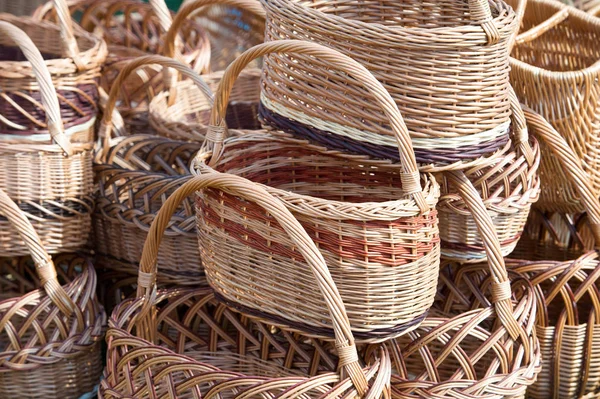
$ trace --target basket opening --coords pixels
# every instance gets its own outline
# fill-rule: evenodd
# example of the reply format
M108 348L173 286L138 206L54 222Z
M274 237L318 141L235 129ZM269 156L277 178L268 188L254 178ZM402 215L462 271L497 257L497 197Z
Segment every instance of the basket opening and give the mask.
M468 2L464 0L443 0L439 1L431 0L390 1L380 0L340 0L315 2L311 0L292 0L301 5L324 13L351 20L372 24L379 24L391 27L420 28L430 29L473 25L470 19L471 14L469 8ZM496 18L499 14L498 2L490 1L493 17Z

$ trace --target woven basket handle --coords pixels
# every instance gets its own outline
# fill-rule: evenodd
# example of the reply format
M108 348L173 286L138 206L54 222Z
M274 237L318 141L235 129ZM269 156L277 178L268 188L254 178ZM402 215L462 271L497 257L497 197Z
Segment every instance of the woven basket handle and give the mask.
M469 7L472 21L481 26L486 35L488 44L494 44L498 42L500 38L500 33L496 25L495 25L488 0L468 0Z
M237 78L244 68L253 60L271 53L284 53L289 55L298 54L309 55L327 62L333 67L356 78L370 93L381 107L387 117L398 144L402 168L401 177L403 190L413 197L422 212L426 212L429 208L423 194L411 139L407 128L395 102L380 82L363 66L349 57L337 51L315 43L295 40L278 40L257 45L246 51L228 66L219 84L215 98L215 104L211 112L210 122L203 147L212 153L209 165L214 166L222 154L223 143L227 132L225 121L225 115L231 91Z
M526 120L523 109L513 88L510 85L509 94L509 98L511 106L512 116L511 121L513 125L512 128L512 133L513 139L518 151L524 156L529 166L533 165L535 161L535 157L529 141L529 137Z
M520 44L532 41L536 39L542 35L560 24L564 21L569 17L569 10L567 6L543 22L528 30L520 34L516 38L516 43Z
M83 315L79 309L73 302L58 280L56 270L50 255L46 251L43 246L39 237L31 223L23 212L7 194L0 188L0 214L7 218L9 222L17 231L20 237L25 243L36 266L36 272L40 280L41 284L48 296L61 312L67 316L76 315L79 327L84 325ZM0 320L0 331L4 330L6 323L10 321L12 314L8 313Z
M69 58L71 58L79 70L85 68L85 65L81 59L79 49L76 38L74 34L73 24L69 8L65 0L53 0L61 32L61 37L63 41L63 48Z
M491 218L480 195L470 181L462 171L450 171L445 174L449 181L455 186L473 218L484 245L492 278L492 301L501 322L514 340L524 332L517 322L513 313L513 307L511 299L512 295L510 283L499 240L495 227Z
M238 176L216 172L195 177L178 188L164 203L154 220L151 226L143 249L138 280L138 297L149 298L148 305L143 307L149 312L156 292L157 255L165 229L168 225L174 212L185 198L198 191L209 187L218 189L253 202L262 207L275 219L292 239L297 248L311 268L324 298L332 318L335 335L336 346L340 360L340 369L348 373L359 393L364 395L368 386L366 378L360 366L352 332L343 302L322 255L304 229L280 200L273 197L259 185ZM153 324L148 324L137 331L154 331ZM152 323L152 318L142 317L148 323Z
M164 48L163 52L165 56L172 58L175 56L175 51L177 47L175 41L178 33L189 16L204 7L214 5L227 5L237 7L250 12L262 18L266 18L266 12L258 0L196 0L189 2L185 2L177 13L170 28L166 34L164 41ZM165 84L167 88L173 87L176 77L169 73L168 69L165 69ZM210 66L210 57L201 63L203 68L202 72L209 72Z
M52 78L43 58L40 52L31 39L21 30L8 22L0 21L0 32L4 35L12 40L21 50L31 65L34 74L38 84L42 103L46 114L47 126L49 132L53 140L67 155L71 155L73 151L70 140L66 135L64 131L57 94L53 84Z
M590 226L594 236L596 249L600 249L600 202L594 193L589 175L583 169L580 161L562 136L540 115L530 109L524 107L525 114L530 125L535 127L536 137L545 143L552 153L562 164L564 173L573 181L586 211L590 222Z
M102 144L102 159L110 147L110 139L112 138L113 122L113 115L118 97L123 83L127 77L140 68L146 66L155 64L160 65L166 68L173 68L194 82L212 106L213 95L211 90L205 82L200 76L187 66L180 62L163 56L153 55L149 55L136 58L128 63L119 73L119 74L112 84L108 99L105 106L102 120L98 132L98 136Z

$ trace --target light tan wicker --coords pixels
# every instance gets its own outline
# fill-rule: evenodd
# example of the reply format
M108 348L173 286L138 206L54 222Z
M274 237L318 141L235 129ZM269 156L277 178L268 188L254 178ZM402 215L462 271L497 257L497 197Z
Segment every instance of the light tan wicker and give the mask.
M211 106L206 100L205 95L191 82L183 80L173 82L174 78L167 75L166 79L170 79L169 90L154 97L150 105L150 123L154 130L160 135L181 140L203 141L205 137ZM260 96L260 80L262 72L257 68L246 68L237 80L231 96L227 113L227 125L229 129L257 130L260 126L258 119L258 107ZM175 48L173 43L180 25L191 15L195 15L195 11L212 4L232 6L246 14L253 14L256 20L262 19L264 25L265 11L257 0L196 0L184 5L177 14L170 29L165 38L165 56L173 57ZM213 48L212 55L224 57L226 53L236 55L254 43L247 43L240 47L239 43L232 41L228 43L220 43L224 48ZM203 78L214 92L223 74L222 71L203 75ZM224 63L219 60L218 64Z
M278 41L252 47L230 65L223 76L212 112L204 150L199 153L192 173L202 175L216 171L240 175L253 181L284 202L318 245L324 256L346 306L355 337L362 341L380 341L413 330L424 317L433 299L439 264L439 239L435 207L440 189L431 175L418 174L408 132L391 97L365 68L339 52L311 42ZM237 77L249 62L260 56L275 52L319 57L337 70L346 72L371 91L363 100L378 103L387 114L396 134L402 165L332 151L291 137L285 133L261 131L224 140L227 130L224 121L229 95ZM290 327L324 338L333 336L332 326L323 316L324 303L312 280L306 278L307 266L296 254L294 246L265 211L220 190L207 190L197 200L202 258L209 283L215 290L217 298L269 323ZM266 259L258 263L253 259Z
M526 389L535 381L540 369L541 346L536 336L534 325L536 314L535 294L528 281L513 274L510 279L505 265L500 243L495 232L493 221L476 189L463 172L457 171L447 173L446 177L455 186L472 215L483 241L487 254L488 264L474 266L461 264L442 266L437 298L429 315L417 329L404 336L384 343L392 355L393 366L392 381L392 397L400 399L461 398L524 398ZM504 320L513 320L508 325Z
M73 28L64 0L54 0L53 5L60 15L59 24L38 21L30 17L16 16L5 14L0 15L0 21L9 23L24 31L43 55L46 64L58 93L62 121L69 134L77 141L84 142L93 140L95 118L97 113L98 91L97 82L107 54L106 44L100 39L91 34ZM2 91L0 98L0 136L13 136L13 140L31 141L46 141L49 133L55 135L55 127L46 125L46 114L40 98L41 89L32 67L10 36L3 35L0 39L0 52L2 56L0 63L0 87ZM64 138L59 144L68 152L68 141Z
M138 299L121 303L114 312L107 335L108 349L106 377L102 382L100 396L104 398L145 396L155 398L166 396L196 397L263 397L300 398L317 397L330 399L342 397L389 398L390 363L386 351L379 351L364 368L360 366L356 348L345 308L322 255L306 232L281 201L273 197L259 185L237 176L213 173L205 176L197 176L178 189L165 203L152 224L144 249L138 280ZM305 259L309 266L304 270L322 294L325 306L322 313L335 327L335 346L339 359L331 354L332 343L323 342L247 319L215 301L211 290L157 292L154 282L157 275L155 261L163 232L181 201L198 190L208 187L228 192L264 208L281 228L281 232L293 240L299 259Z
M304 0L269 0L264 3L267 10L266 41L288 39L311 40L339 50L367 67L389 92L404 116L412 139L418 163L464 169L470 167L471 162L499 150L507 143L510 112L508 88L509 59L509 44L518 28L518 19L513 10L501 0L448 0L435 2L418 0L395 2L337 0L324 2ZM386 159L398 159L393 133L382 111L375 103L361 101L368 94L350 78L333 70L322 60L305 56L271 55L265 59L261 113L266 121L276 127L329 147Z
M109 46L109 55L102 73L101 86L107 94L121 69L132 59L149 54L160 54L163 50L163 34L171 27L172 16L163 0L150 0L149 4L139 0L81 0L70 3L70 11L72 15L81 14L80 25L89 32L94 32L104 38ZM122 83L122 96L117 107L126 124L128 132L149 133L148 118L148 108L149 100L164 89L161 69L157 64L140 70ZM200 24L191 20L186 20L180 25L173 56L200 72L209 70L210 46L208 37ZM46 5L36 11L36 17L42 19L51 19L55 17L50 6Z
M525 117L516 97L511 95L513 112L511 129L514 143L509 150L489 159L490 163L482 167L474 167L463 172L477 189L494 224L503 255L506 256L513 251L521 236L532 204L539 198L540 182L537 172L540 161L539 147L535 138L529 138ZM486 255L481 237L471 213L459 194L443 173L437 177L440 184L442 193L437 208L440 213L440 236L442 240L442 257L462 262L477 262L485 259Z
M0 5L0 13L9 13L15 15L31 15L36 8L38 6L45 2L43 0L30 0L26 1L20 0L4 0Z
M0 30L2 39L7 43L11 40L19 47L29 62L18 62L22 66L17 69L37 80L40 102L36 106L43 111L51 134L37 134L39 142L30 135L27 140L10 134L0 134L0 186L12 199L16 201L37 229L45 249L53 253L77 250L86 244L91 227L93 179L91 150L93 144L88 137L83 142L79 142L64 129L59 102L48 67L53 61L44 62L41 54L26 34L15 26L0 20ZM7 221L0 219L0 255L5 256L26 255L28 251L22 240L17 239L17 234ZM26 80L17 72L13 81L26 86ZM0 71L6 66L5 72L12 70L0 61Z
M96 276L92 265L86 259L76 256L58 257L55 265L43 246L38 235L23 213L4 191L0 190L0 213L7 218L30 252L32 260L23 258L0 259L0 397L6 398L43 399L77 399L80 395L92 391L100 377L102 365L100 346L103 336L103 327L106 321L106 315L96 299Z
M600 39L600 20L554 0L529 0L523 21L524 32L519 35L512 53L510 80L520 100L544 117L564 137L586 172L591 176L595 197L600 195L600 109L598 105L600 98L600 48L597 44ZM540 171L542 190L537 207L542 210L568 213L581 212L584 207L571 180L557 158L542 157ZM543 154L548 151L542 142L540 150Z
M94 226L96 234L95 248L99 254L111 257L122 262L139 263L148 230L162 204L173 191L191 177L188 167L194 155L200 148L199 144L180 142L150 135L129 135L113 138L113 110L122 91L122 84L129 76L150 65L157 65L179 71L204 95L208 104L212 104L212 92L200 77L184 65L172 59L159 56L144 56L129 62L114 81L99 130L102 146L99 150L95 168L98 193ZM193 200L183 203L173 217L159 254L158 264L161 271L158 282L159 286L199 286L205 282L197 241L196 226ZM137 275L137 268L128 268L128 272Z

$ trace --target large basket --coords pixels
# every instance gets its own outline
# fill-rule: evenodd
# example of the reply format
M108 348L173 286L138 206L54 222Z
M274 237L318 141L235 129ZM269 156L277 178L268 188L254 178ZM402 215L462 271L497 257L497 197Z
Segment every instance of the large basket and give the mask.
M409 136L394 102L383 88L366 69L348 57L315 43L295 41L278 41L256 46L242 55L226 70L217 93L204 150L199 153L192 172L202 175L216 171L239 175L253 181L284 202L318 245L328 262L329 269L346 305L354 336L362 341L378 341L402 334L416 327L424 317L433 299L439 264L439 239L435 206L440 190L432 176L418 174ZM366 101L375 101L387 111L396 133L403 165L333 151L295 139L281 132L260 131L224 140L227 130L224 122L229 94L239 73L254 59L275 52L319 56L334 68L350 74L372 91ZM306 280L307 265L297 256L292 243L267 213L240 198L212 188L204 192L197 200L203 262L208 279L218 298L272 324L284 325L325 338L333 336L332 325L321 315L325 305L312 280Z
M333 48L353 58L370 70L389 92L403 115L412 139L417 163L465 169L471 162L501 149L508 141L510 109L509 98L509 45L518 27L518 19L513 10L500 0L449 0L433 2L417 0L398 2L389 5L379 1L353 1L263 0L267 13L266 41L289 39L310 40ZM266 121L279 129L287 129L299 137L309 139L331 148L387 159L398 159L393 132L382 109L373 102L365 102L366 90L356 85L352 78L331 69L329 64L318 57L280 55L265 58L261 111Z
M24 31L43 55L47 67L52 78L51 82L58 90L61 118L68 133L75 140L80 142L93 141L94 123L97 114L98 90L98 82L100 70L107 56L106 44L100 39L91 34L73 28L64 0L54 0L53 5L60 16L58 24L37 21L33 18L6 14L0 15L0 20L11 24ZM0 89L3 94L0 98L0 135L12 135L15 139L42 141L49 134L53 134L54 127L46 125L46 113L41 101L41 89L32 66L24 56L23 49L19 49L10 37L3 35L0 39Z
M99 133L102 144L97 153L97 163L94 168L98 185L98 194L94 226L96 234L95 247L99 254L111 257L121 262L139 263L148 230L162 204L172 192L191 177L188 167L194 155L200 148L199 144L175 141L160 137L145 135L129 135L113 138L113 111L122 89L121 83L141 68L153 65L175 69L189 79L205 97L208 103L212 105L212 92L200 77L184 65L169 58L149 55L130 61L115 80L110 92ZM158 262L161 272L158 283L161 287L199 285L205 281L198 248L193 200L183 203L173 217L159 254ZM124 271L137 275L137 268L130 269Z
M590 175L596 197L600 196L600 110L598 106L600 99L600 48L597 44L600 40L600 20L554 0L529 0L523 21L524 32L518 36L512 54L510 80L520 100L547 120L566 140L586 172ZM557 158L542 157L540 172L542 186L538 208L542 210L569 213L582 212L583 205L571 180ZM548 151L542 142L541 153Z
M100 396L104 398L129 397L149 391L152 398L167 395L180 397L205 396L231 397L240 394L247 397L279 397L283 398L316 397L326 398L349 397L389 398L389 359L387 353L380 351L365 368L361 367L343 302L332 280L322 255L304 230L282 203L260 186L240 177L217 173L199 176L186 183L167 200L152 224L145 246L139 273L137 299L123 302L114 312L107 335L108 351L105 379L101 383ZM210 289L157 292L154 282L157 275L156 258L163 231L168 224L173 212L186 197L198 190L209 187L228 192L266 209L274 222L283 227L282 234L289 235L294 242L299 259L305 259L309 265L306 271L325 299L324 318L330 318L335 327L335 346L330 342L323 342L248 319L216 301ZM335 347L339 358L331 354ZM226 252L228 248L222 247L219 251Z
M150 105L150 123L153 129L160 135L182 140L204 141L210 114L211 104L206 100L206 96L190 81L183 80L169 84L169 90L154 97ZM261 127L258 119L258 107L260 96L260 79L262 73L260 69L253 67L245 69L237 80L232 92L227 113L227 126L231 129L255 130ZM165 38L165 55L173 58L174 52L173 41L179 26L191 15L203 7L210 5L208 13L218 4L231 6L236 5L236 9L243 11L245 15L250 14L254 15L256 20L262 19L264 24L264 10L257 0L197 0L184 5L177 14L170 29ZM213 51L212 55L221 56L230 52L237 54L239 50L244 50L255 43L245 43L245 47L236 48L236 42L231 41L229 47ZM224 71L217 71L203 76L204 81L215 91Z
M99 380L102 368L102 358L100 348L106 316L96 299L96 277L94 269L87 259L77 256L63 256L56 259L57 268L45 250L38 235L21 210L4 192L0 189L0 213L8 219L29 250L32 258L2 258L0 264L0 397L6 398L45 399L76 399L92 390Z
M511 126L513 143L508 150L490 158L487 165L469 168L463 172L477 189L494 224L501 247L502 255L506 256L514 250L521 236L532 205L539 198L540 182L537 172L540 161L539 147L535 138L529 138L525 118L518 102L515 97L511 95L513 108L512 124ZM441 187L441 196L437 206L440 216L440 236L442 240L442 258L463 262L476 262L485 259L486 252L475 222L466 204L443 172L437 177Z
M40 103L36 105L47 121L44 125L50 128L49 134L37 134L24 138L10 134L0 134L0 186L23 210L36 228L46 249L51 252L67 252L79 249L86 244L91 230L91 216L93 205L92 141L90 137L79 143L76 136L64 129L59 102L48 67L57 68L51 61L44 62L41 54L25 33L9 23L0 21L0 29L3 42L11 40L18 45L30 63L20 62L22 69L37 79L36 88ZM16 232L5 219L0 219L0 252L5 256L26 255L28 251L22 240L18 240ZM84 129L93 128L93 120L70 128L76 130L80 127ZM6 64L0 62L0 68ZM4 91L2 98L6 98Z
M72 15L81 14L80 25L89 32L94 32L104 38L108 44L109 55L102 71L101 87L108 93L121 69L132 59L149 54L160 54L163 50L163 34L171 27L172 16L163 0L153 0L148 3L137 0L82 0L71 3L70 11ZM117 108L127 126L127 132L148 133L148 106L151 98L165 89L163 75L158 64L144 69L122 82L122 95ZM211 48L207 35L201 25L191 20L186 20L179 26L174 55L179 60L191 66L198 72L208 71ZM36 11L36 17L42 19L54 19L50 6L46 5Z

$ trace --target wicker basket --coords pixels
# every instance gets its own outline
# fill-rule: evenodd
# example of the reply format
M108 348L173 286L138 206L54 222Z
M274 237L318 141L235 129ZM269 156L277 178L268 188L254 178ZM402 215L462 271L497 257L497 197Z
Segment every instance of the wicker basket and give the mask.
M583 12L553 0L529 0L523 21L524 32L519 35L512 53L510 79L520 100L547 119L566 140L586 172L590 175L595 197L600 195L600 108L597 104L600 100L600 48L597 44L600 39L600 21ZM542 186L538 208L542 210L569 213L582 212L583 205L570 178L558 159L553 157L542 157L540 168ZM541 143L540 153L547 153L545 144Z
M154 130L160 135L180 140L204 141L210 113L211 104L206 100L206 96L191 82L183 80L169 83L169 90L154 97L150 105L150 123ZM260 79L262 73L260 69L249 67L238 78L230 99L226 122L229 129L255 130L260 128L260 123L257 118L260 95ZM245 15L249 14L254 15L256 20L262 19L264 32L264 10L257 0L197 0L184 5L177 14L170 29L165 38L165 55L173 58L174 52L173 41L179 25L201 8L211 4L226 4L230 6L237 6L236 9L246 11ZM222 57L226 54L232 53L236 55L254 43L250 42L242 46L239 42L232 41L220 44L226 47L216 49L213 47L213 55ZM203 78L214 92L223 74L222 71L204 75ZM214 6L209 8L209 16L214 8L223 8ZM165 77L173 81L174 77Z
M100 378L102 363L100 348L106 316L96 299L96 276L92 265L84 258L77 256L63 256L56 259L57 268L43 246L39 237L23 213L4 191L0 190L0 213L11 222L14 230L26 244L33 258L4 258L0 260L0 352L0 398L77 399L80 395L92 391Z
M223 76L211 118L204 150L199 152L193 172L202 175L218 171L240 175L257 183L285 203L322 250L346 306L355 337L363 341L378 341L402 334L416 327L424 317L433 299L439 264L439 240L435 207L440 189L431 175L419 175L408 134L393 100L367 70L348 57L315 43L295 41L279 41L256 46L232 63ZM295 139L281 132L260 131L222 141L227 132L224 122L229 95L236 78L249 61L272 52L318 55L340 70L350 73L373 90L365 101L377 101L388 113L396 132L403 161L402 165L336 152ZM296 328L324 338L333 336L332 325L323 321L324 303L312 280L306 278L307 265L296 255L291 242L263 210L227 193L213 189L205 192L198 200L202 255L208 279L218 298L270 323ZM271 259L258 265L255 257ZM266 304L261 298L270 298Z
M493 221L500 242L502 255L506 256L513 251L521 236L531 207L538 199L540 188L540 182L537 173L540 161L539 147L535 138L529 139L525 118L516 98L512 95L513 101L512 134L514 141L509 150L490 159L490 164L483 167L474 167L464 171L467 177L477 189L484 202L486 209ZM486 255L482 240L474 220L465 203L443 173L438 178L442 193L437 208L440 213L440 236L442 240L442 257L462 262L475 262L484 260Z
M0 67L7 77L9 72L20 78L12 80L14 86L31 87L29 80L35 77L37 94L40 102L36 107L48 121L43 124L50 129L50 134L37 133L22 137L9 134L0 134L0 186L24 211L37 230L46 249L53 253L77 250L86 244L91 227L93 179L91 150L93 145L90 136L79 142L77 134L68 131L87 131L93 124L93 119L65 130L61 115L59 100L53 86L51 72L59 67L53 64L54 60L45 62L33 43L22 30L4 21L0 21L0 31L5 44L10 40L17 44L29 62L0 62ZM16 238L16 232L6 220L0 219L0 252L5 256L25 255L29 252L23 241ZM2 98L19 97L18 92L6 93L2 91ZM25 79L26 74L32 78Z
M361 368L345 308L321 254L307 234L282 203L260 186L240 177L217 173L199 176L180 187L165 203L152 224L144 249L138 280L138 299L122 303L113 314L107 335L108 349L106 379L102 381L101 397L130 396L151 388L156 396L176 392L177 397L222 395L226 397L243 392L249 397L346 397L389 397L389 359L383 350L365 369ZM330 317L335 328L335 346L242 317L215 300L210 290L179 291L157 293L154 281L157 275L156 258L163 232L180 202L194 192L209 187L227 191L265 208L274 222L283 227L283 234L289 234L298 251L298 257L306 259L325 300L322 317ZM339 355L339 361L330 354L334 347Z
M80 142L93 141L94 123L97 113L98 91L98 78L107 54L106 45L102 40L88 33L73 28L63 0L54 0L53 4L61 16L59 24L38 21L30 17L19 17L7 14L0 15L0 21L10 23L25 32L44 56L46 66L50 72L52 85L58 88L58 95L62 120L67 133L74 140ZM34 70L23 53L23 49L17 48L10 36L3 35L0 41L0 53L2 57L0 64L0 88L3 94L0 100L0 136L14 136L13 141L46 141L49 134L54 134L53 127L46 124L46 113L41 100L41 89ZM64 139L58 144L68 147Z
M379 1L353 1L263 0L268 14L266 36L267 41L287 39L311 40L343 52L368 68L390 93L403 115L412 139L418 163L464 169L470 167L472 161L491 154L505 146L508 140L510 110L508 77L509 71L509 44L518 28L518 19L513 10L500 0L449 0L433 2L417 0L398 2L389 5ZM331 69L329 65L318 57L271 55L265 59L261 112L266 121L277 128L290 131L298 137L310 139L328 147L385 159L398 159L393 132L382 109L372 102L363 102L367 92L350 78Z
M194 154L201 148L199 144L180 142L150 135L129 135L113 138L113 112L122 88L122 82L142 68L153 65L175 69L188 78L207 99L208 104L212 104L212 93L204 81L188 67L170 58L148 55L131 61L124 67L111 88L102 122L99 129L99 135L103 143L97 154L95 170L98 187L98 194L94 226L96 234L96 249L99 254L111 257L121 262L137 264L141 258L143 245L149 228L162 204L172 192L191 177L188 167ZM158 286L197 286L205 282L197 241L194 202L190 200L180 206L169 227L166 238L159 252L158 264L161 269ZM137 276L137 267L121 270Z
M172 17L163 0L152 0L148 4L138 0L84 0L71 3L71 15L82 14L80 24L86 30L102 36L109 45L109 55L102 73L101 87L108 93L121 69L132 59L149 54L157 54L163 51L162 33L167 31L171 25ZM159 66L155 65L140 70L122 83L122 96L117 108L126 123L128 132L141 133L148 133L148 105L151 98L164 90L164 80ZM179 26L174 54L175 58L193 67L196 71L200 72L209 70L210 44L202 26L191 20L187 20ZM46 5L36 10L36 17L42 19L51 19L55 17L51 12L51 8Z

